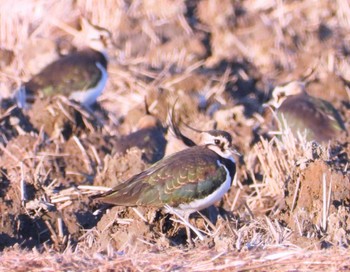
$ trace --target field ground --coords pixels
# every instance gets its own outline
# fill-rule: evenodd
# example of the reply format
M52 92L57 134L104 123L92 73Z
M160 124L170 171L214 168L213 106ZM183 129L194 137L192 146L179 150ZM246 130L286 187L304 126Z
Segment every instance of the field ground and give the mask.
M345 132L325 146L305 141L302 135L293 135L289 131L275 137L272 113L262 105L270 99L273 87L294 80L308 80L307 92L329 101L339 110L348 132L350 125L350 5L347 0L293 1L245 1L213 0L191 1L174 0L154 1L65 1L21 0L16 2L5 0L0 2L0 82L1 94L0 121L0 271L120 271L209 271L213 270L286 271L338 271L350 269L350 254L348 250L350 239L350 155L349 134ZM115 151L123 136L140 129L139 121L145 114L145 98L152 115L157 116L166 130L168 110L175 104L176 118L193 127L204 130L215 127L231 132L235 146L242 156L237 158L237 177L231 189L219 204L204 212L212 221L213 227L198 213L189 220L203 234L203 241L193 233L194 245L187 246L184 226L163 211L151 208L108 207L91 201L88 197L103 189L97 186L110 187L145 169L154 158L146 151L135 147L122 154ZM91 112L61 98L37 99L31 108L23 111L15 106L12 98L16 89L49 62L82 46L80 26L81 17L109 30L113 38L113 46L109 48L109 77L106 89ZM185 147L168 131L165 155ZM196 140L197 133L185 126L180 126L185 134Z

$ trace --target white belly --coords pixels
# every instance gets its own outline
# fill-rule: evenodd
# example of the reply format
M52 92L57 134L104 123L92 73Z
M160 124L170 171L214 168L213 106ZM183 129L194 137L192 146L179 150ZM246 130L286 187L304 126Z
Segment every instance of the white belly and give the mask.
M86 90L76 91L69 96L70 99L74 100L87 107L91 106L92 104L96 102L97 99L101 94L106 84L108 76L108 74L106 70L101 64L97 62L96 65L101 72L102 76L98 84L94 87Z

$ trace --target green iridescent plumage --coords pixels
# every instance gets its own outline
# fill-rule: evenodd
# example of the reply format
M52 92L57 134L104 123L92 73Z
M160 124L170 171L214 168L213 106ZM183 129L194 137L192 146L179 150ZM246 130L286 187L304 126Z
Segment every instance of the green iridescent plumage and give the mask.
M98 83L102 76L102 72L96 65L96 63L100 63L105 70L107 66L107 61L103 54L92 49L86 49L67 55L45 67L41 72L34 76L25 84L26 92L30 95L34 95L40 92L43 96L62 95L67 96L67 97L75 91L86 90L95 87Z
M103 202L123 206L145 206L162 207L166 205L170 206L187 215L195 211L201 210L208 207L220 199L230 188L236 169L235 163L232 154L236 152L232 148L231 137L226 131L213 130L206 132L202 132L200 145L193 146L169 156L156 163L148 169L132 177L128 180L118 185L107 192L93 197Z
M35 75L27 82L23 84L15 94L18 106L22 108L28 108L29 104L34 102L38 97L50 97L58 95L66 97L79 103L84 106L89 107L94 104L102 92L106 84L108 76L107 69L107 55L106 50L113 44L111 33L106 29L93 25L84 18L80 18L80 25L81 29L78 31L63 23L57 26L71 34L75 32L72 44L77 48L81 48L77 51L66 55L51 63L42 69L39 73Z
M294 131L304 132L306 129L307 136L307 140L315 140L321 142L327 141L335 137L340 132L345 129L344 124L339 114L333 106L329 102L306 95L295 95L287 98L278 110L278 115L282 122L282 114L286 120L289 127Z
M188 203L196 199L201 199L215 191L225 181L227 173L223 165L219 165L217 161L222 159L213 151L204 146L196 146L174 154L160 161L145 171L118 185L108 192L97 197L104 202L117 205L132 206L153 206L160 207L166 204L175 207L183 203ZM235 170L235 166L233 162L225 160L229 167L232 179Z
M292 82L287 85L275 88L273 92L273 99L271 103L276 109L277 115L284 129L284 120L293 133L301 132L302 133L306 132L306 139L310 141L315 140L319 142L326 142L337 137L339 133L345 130L344 123L338 111L334 108L332 104L322 99L309 95L304 91L305 87L303 83L299 82Z

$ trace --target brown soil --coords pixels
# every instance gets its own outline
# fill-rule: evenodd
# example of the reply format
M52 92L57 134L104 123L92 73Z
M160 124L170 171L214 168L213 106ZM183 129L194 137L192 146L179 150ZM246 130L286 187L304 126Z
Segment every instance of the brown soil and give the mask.
M1 16L5 7L0 6L0 24L11 33L16 29L16 40L4 33L0 53L0 89L0 262L4 269L23 271L35 268L39 271L62 270L156 270L203 271L218 269L227 270L319 270L331 267L335 270L349 269L349 254L345 249L350 243L350 135L346 132L325 146L306 142L291 135L276 137L271 136L273 117L263 106L271 96L273 87L291 80L301 79L313 69L307 92L333 103L345 121L347 132L350 127L349 93L350 83L349 52L350 14L346 10L346 1L276 1L267 1L263 7L256 1L221 1L220 6L214 1L156 1L145 0L134 4L108 1L94 6L79 0L69 4L74 12L66 13L67 7L53 1L49 7L39 2L40 7L73 27L77 26L78 14L107 29L113 34L114 46L107 51L110 57L108 85L98 103L88 110L61 97L39 98L27 110L19 109L11 98L19 81L25 81L46 62L67 51L76 50L71 37L54 23L48 24L45 18L30 19L35 5L33 0L12 18ZM176 118L195 128L204 130L215 128L226 130L232 134L235 148L243 155L237 158L237 182L220 202L203 212L206 218L194 213L189 222L204 235L201 241L192 231L193 245L188 244L184 225L161 209L142 207L114 207L91 201L90 196L104 189L97 186L112 187L149 167L149 154L136 146L123 153L116 153L116 145L128 140L128 135L140 129L139 122L145 115L145 98L153 115L163 124L166 137L166 155L185 148L167 129L167 113L175 103ZM181 130L194 141L198 139L197 133L183 125Z
M319 237L323 236L323 243L330 242L328 243L337 242L342 244L344 239L347 240L346 234L350 222L348 222L350 186L350 181L349 176L345 176L338 172L332 171L329 166L323 160L318 160L307 163L304 169L297 168L294 173L293 177L287 182L286 195L287 212L281 215L285 218L287 225L293 230L294 234L297 238L301 236L312 237ZM323 215L324 205L326 205L327 213ZM326 228L323 222L326 215ZM324 198L328 202L324 204ZM314 226L322 226L318 229ZM326 198L322 197L326 193Z

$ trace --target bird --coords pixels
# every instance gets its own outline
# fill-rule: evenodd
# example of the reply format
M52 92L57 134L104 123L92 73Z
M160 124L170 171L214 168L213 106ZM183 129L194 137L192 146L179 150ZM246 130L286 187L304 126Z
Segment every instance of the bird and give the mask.
M302 132L306 132L306 139L309 141L316 141L320 143L324 143L335 138L343 131L345 131L345 125L339 113L330 102L310 95L306 92L305 83L300 81L293 81L284 85L275 87L272 92L272 99L267 104L275 109L278 118L282 124L283 129L284 119L295 136L298 131Z
M225 193L230 189L236 170L236 164L233 155L235 151L232 147L232 137L228 132L220 130L210 130L201 132L201 139L198 145L195 145L170 155L155 163L151 167L132 177L124 182L119 184L107 192L95 195L92 198L101 202L121 206L135 206L158 207L170 206L175 212L181 215L187 220L192 213L202 210L210 206L222 198ZM189 231L186 227L187 233L189 239Z
M111 33L106 29L94 26L84 19L81 22L84 36L81 34L79 39L85 41L88 46L59 58L46 66L38 73L20 87L16 94L17 105L21 108L25 108L27 102L31 103L35 100L38 94L43 97L50 97L58 95L64 96L79 103L85 107L89 107L96 102L96 100L102 92L105 87L108 77L107 69L108 57L105 49L111 41Z
M139 121L137 125L138 130L135 131L127 135L124 135L119 138L112 138L113 147L112 149L112 153L124 153L128 150L133 147L137 147L143 151L142 159L147 163L152 164L158 161L164 157L167 141L165 137L166 129L158 118L151 114L148 108L147 102L145 100L146 114Z

